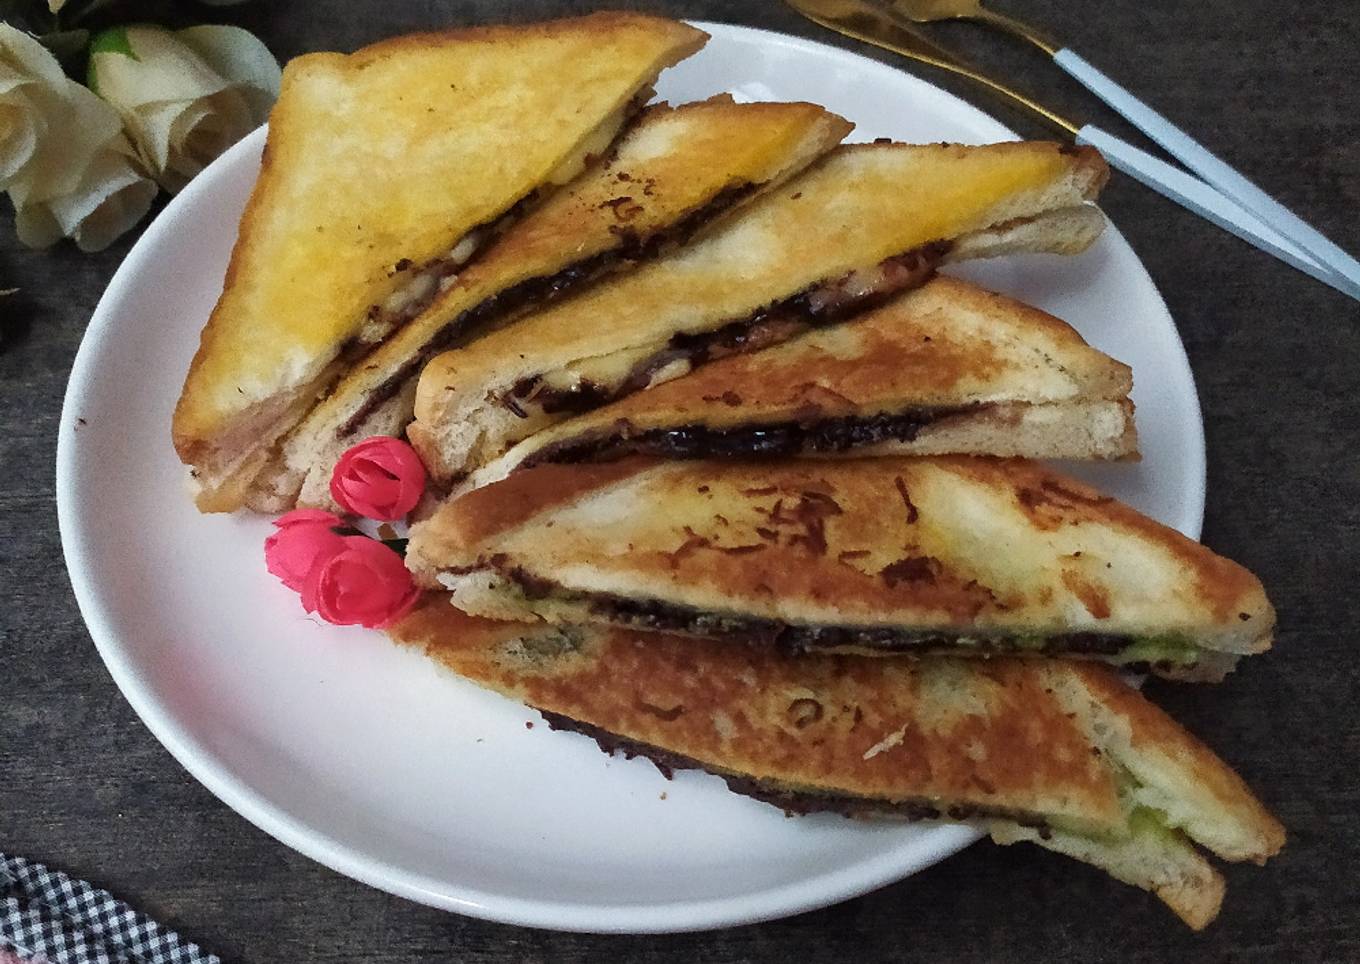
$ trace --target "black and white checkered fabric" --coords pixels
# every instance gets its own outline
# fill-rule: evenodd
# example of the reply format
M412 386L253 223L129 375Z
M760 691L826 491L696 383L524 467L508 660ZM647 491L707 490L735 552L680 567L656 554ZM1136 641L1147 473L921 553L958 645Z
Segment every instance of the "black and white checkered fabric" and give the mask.
M34 862L0 853L0 949L10 950L22 958L61 964L220 964L220 958L206 952L100 889Z

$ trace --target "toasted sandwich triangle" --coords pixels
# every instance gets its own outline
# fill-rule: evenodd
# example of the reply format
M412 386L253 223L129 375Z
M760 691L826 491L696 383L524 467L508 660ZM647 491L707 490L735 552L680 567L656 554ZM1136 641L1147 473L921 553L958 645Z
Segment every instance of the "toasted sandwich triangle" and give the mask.
M962 456L781 461L660 461L636 458L594 465L540 465L451 501L414 529L406 561L424 581L454 590L455 604L476 616L569 623L599 622L713 638L754 639L782 650L860 652L884 655L1061 655L1105 661L1183 678L1220 679L1241 656L1269 648L1275 616L1258 579L1247 570L1090 487L1034 462Z
M792 812L828 811L861 816L978 820L999 843L1027 840L1098 866L1118 879L1154 892L1195 930L1213 920L1223 896L1223 878L1197 849L1199 845L1227 860L1263 861L1282 847L1285 832L1236 774L1206 747L1106 668L1054 660L897 660L820 656L790 659L764 648L602 627L490 622L469 617L451 608L446 594L432 593L389 634L424 651L462 677L542 711L552 726L587 733L604 747L647 756L665 768L698 767L724 778L730 788Z
M605 461L636 454L676 458L771 456L851 456L893 454L978 454L1063 459L1129 458L1137 455L1129 369L1088 345L1074 329L1049 314L946 275L843 324L813 331L765 350L722 358L690 374L552 426L528 438L470 477L462 489L476 488L537 464Z

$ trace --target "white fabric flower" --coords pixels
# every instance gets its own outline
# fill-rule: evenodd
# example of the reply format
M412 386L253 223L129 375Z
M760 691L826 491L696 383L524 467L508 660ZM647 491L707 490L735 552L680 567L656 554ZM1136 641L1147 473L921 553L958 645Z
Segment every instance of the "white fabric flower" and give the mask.
M34 38L5 23L0 23L0 188L7 190L15 208L18 239L32 247L45 247L64 237L72 237L82 250L95 251L105 247L144 216L157 192L156 185L143 174L116 112L87 89L66 77L56 59Z
M90 87L119 111L141 161L167 191L178 191L209 162L264 121L279 89L281 70L276 60L255 36L238 27L205 25L173 32L149 25L113 29L100 34L92 44L89 71Z

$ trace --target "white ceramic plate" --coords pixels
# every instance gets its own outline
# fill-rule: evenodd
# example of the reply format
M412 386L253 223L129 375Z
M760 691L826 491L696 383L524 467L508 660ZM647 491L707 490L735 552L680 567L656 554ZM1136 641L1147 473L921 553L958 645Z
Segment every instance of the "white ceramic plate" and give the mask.
M712 927L785 915L839 901L911 874L974 841L976 832L960 826L873 826L830 816L788 819L773 808L730 794L716 777L683 772L667 783L648 762L606 758L584 737L550 732L534 713L445 674L374 632L325 626L304 615L295 596L264 571L265 518L202 516L193 508L169 438L171 412L203 324L218 294L238 218L256 173L264 132L258 131L203 173L152 224L110 283L76 359L60 427L57 474L59 518L72 583L92 636L116 682L145 723L183 765L227 804L276 838L344 874L430 905L506 922L583 931L662 931ZM1096 345L1134 366L1143 462L1082 470L1082 474L1165 522L1197 536L1203 503L1203 442L1196 395L1183 350L1161 297L1131 249L1112 227L1092 250L1077 258L1027 257L968 267L968 276L1066 317ZM1007 129L956 98L891 67L804 40L743 28L704 24L714 37L703 52L663 76L659 95L680 103L728 89L743 100L814 100L856 121L855 139L983 142L1013 138Z

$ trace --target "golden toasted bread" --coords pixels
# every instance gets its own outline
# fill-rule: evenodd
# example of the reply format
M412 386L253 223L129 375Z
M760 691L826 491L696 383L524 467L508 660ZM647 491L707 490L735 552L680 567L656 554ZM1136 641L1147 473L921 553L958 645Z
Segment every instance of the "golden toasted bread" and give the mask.
M627 13L609 13L520 27L488 27L395 38L347 55L327 53L303 56L288 63L272 118L260 175L243 216L221 297L210 318L174 415L174 441L181 458L193 467L204 511L234 509L272 446L354 360L382 339L426 286L427 268L467 257L478 229L489 225L537 189L568 180L605 149L662 69L700 48L707 35L679 22Z
M1201 845L1224 859L1263 861L1282 847L1285 832L1232 770L1182 728L1103 667L1051 660L877 660L851 656L783 657L767 648L602 627L528 625L477 620L452 609L446 594L432 593L389 634L401 642L418 646L461 676L540 710L554 727L578 730L596 738L603 747L646 755L663 767L698 767L723 777L731 788L793 812L832 811L849 815L976 820L1001 843L1024 839L1094 864L1121 880L1153 891L1196 930L1214 918L1222 899L1223 879L1193 845Z
M941 261L1014 250L1076 251L1093 241L1104 221L1089 201L1103 184L1108 172L1097 152L1044 143L1008 143L985 146L869 144L840 147L798 178L747 206L708 237L673 254L431 361L420 379L410 437L436 478L449 480L472 471L550 424L676 377L725 354L754 350L840 319L927 280Z
M306 505L329 505L328 483L333 465L345 448L371 435L400 435L412 416L412 399L419 370L429 357L536 304L553 300L596 278L658 256L790 176L838 143L852 125L819 107L800 103L734 103L728 95L675 108L661 105L647 109L606 158L505 231L467 269L446 278L432 302L344 376L332 392L285 440L272 464L258 477L249 501L256 508L277 512L292 506L297 497Z
M451 501L414 529L406 562L423 580L453 589L456 605L478 616L568 623L602 622L719 638L758 638L789 651L824 650L892 654L1060 654L1101 660L1183 678L1219 679L1242 655L1266 650L1271 642L1275 615L1258 580L1247 570L1089 487L1033 462L962 456L773 461L659 461L637 458L596 465L541 465Z
M763 351L727 357L653 389L639 392L536 433L469 477L459 489L470 490L537 464L606 461L637 454L684 458L917 454L982 454L1036 458L1103 459L1136 457L1130 369L1087 345L1072 327L1046 313L945 275L839 326L815 330Z

